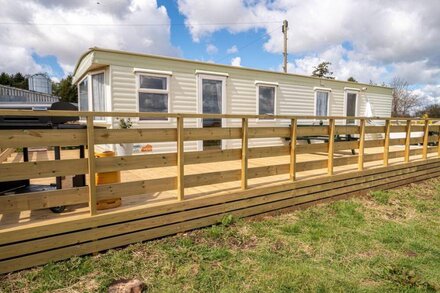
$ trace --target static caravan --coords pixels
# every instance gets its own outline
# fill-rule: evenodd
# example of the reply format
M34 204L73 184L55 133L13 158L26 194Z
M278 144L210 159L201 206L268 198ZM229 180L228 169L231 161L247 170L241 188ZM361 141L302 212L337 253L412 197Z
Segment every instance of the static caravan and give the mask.
M319 78L309 76L230 66L176 58L143 54L97 48L92 48L80 57L74 72L74 83L78 85L79 97L79 108L83 111L196 113L293 115L342 116L374 116L387 117L391 116L392 92L391 88L366 84ZM229 127L240 126L241 121L236 119L194 119L185 119L185 127ZM240 140L223 140L223 141L185 142L185 150L192 151L214 148L240 148ZM163 119L135 119L134 127L149 128L176 127L176 119L171 118ZM255 119L249 122L251 126L288 126L291 120L273 119ZM148 150L156 153L177 151L175 143L152 143ZM287 144L283 139L266 139L252 139L249 143L251 147ZM115 118L97 117L95 123L110 128L118 127ZM354 121L340 120L337 124L355 123ZM143 145L136 145L135 150L141 151Z

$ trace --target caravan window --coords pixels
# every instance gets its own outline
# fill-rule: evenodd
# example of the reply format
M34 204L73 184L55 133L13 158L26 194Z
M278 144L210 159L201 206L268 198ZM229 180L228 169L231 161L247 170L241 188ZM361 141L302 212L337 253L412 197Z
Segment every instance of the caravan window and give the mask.
M139 85L138 88L138 92L139 112L159 112L168 113L169 107L169 76L143 75L139 75L138 81ZM141 118L141 120L166 120L169 118Z
M104 72L96 74L91 75L91 89L93 105L93 111L98 112L104 112L106 111L105 102L105 91L104 76ZM105 120L105 117L96 117L93 119L98 120Z
M275 115L275 107L276 91L276 87L272 86L268 86L262 85L258 87L258 114L261 115Z
M79 111L85 111L104 112L107 110L105 96L105 75L103 71L99 72L91 73L84 78L79 84L78 88L79 104ZM106 120L106 117L99 117L95 116L93 120Z
M318 116L328 116L329 110L328 112L329 106L329 92L327 91L316 91L315 98L315 115Z
M86 77L79 85L79 110L82 111L87 111L89 110L88 103L88 98L89 100L88 93L88 77Z
M145 89L168 90L167 89L167 77L162 77L150 76L140 75L140 88Z

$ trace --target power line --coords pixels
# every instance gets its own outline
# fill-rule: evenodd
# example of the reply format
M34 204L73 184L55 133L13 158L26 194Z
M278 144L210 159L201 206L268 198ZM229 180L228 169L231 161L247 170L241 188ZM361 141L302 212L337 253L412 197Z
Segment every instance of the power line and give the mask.
M238 51L242 50L256 43L261 40L265 37L270 35L273 32L278 29L278 25L276 28L270 31L265 33L257 38L246 44L242 46L237 48ZM226 55L221 58L216 60L215 63L218 63L231 56L228 55L230 54ZM276 22L279 23L283 23L281 22Z
M226 22L220 23L148 23L143 24L141 23L123 24L125 23L115 24L109 23L105 24L95 23L46 23L24 22L0 22L0 25L8 25L39 26L99 26L129 27L138 27L161 26L209 26L226 25L230 26L237 25L250 25L263 24L278 23L282 23L279 21L266 21L264 22L244 22L238 23L240 22L230 23Z

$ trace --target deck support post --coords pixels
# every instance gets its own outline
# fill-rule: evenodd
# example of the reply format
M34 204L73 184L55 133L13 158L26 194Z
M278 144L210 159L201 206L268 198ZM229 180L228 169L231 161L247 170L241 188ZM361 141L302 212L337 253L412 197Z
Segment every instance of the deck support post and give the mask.
M94 125L93 120L94 116L91 114L86 117L87 129L87 139L88 161L89 184L88 188L89 196L89 208L91 216L95 215L97 210L96 187L96 176L95 153L94 148L95 144L94 129Z
M410 160L410 151L411 133L411 119L407 120L406 131L405 147L404 158L404 162L408 163Z
M183 116L178 116L177 119L177 199L180 201L184 200L184 120Z
M384 138L384 166L387 167L389 163L389 153L390 139L391 121L392 120L386 120Z
M423 146L422 154L422 158L426 160L427 158L428 152L428 148L429 130L429 119L425 119L424 126Z
M361 171L364 169L364 155L365 137L365 126L366 120L364 119L360 119L360 124L359 131L360 135L359 142L359 147L358 166L358 170Z
M248 188L248 173L247 175L248 167L248 118L242 118L242 143L241 164L241 188L244 190Z
M328 144L328 175L333 175L334 171L334 146L335 126L335 119L331 118L330 120L329 118L329 124L328 131L329 135Z
M296 180L296 169L295 171L296 165L296 153L297 133L297 119L291 119L290 140L290 180L292 180L292 181Z

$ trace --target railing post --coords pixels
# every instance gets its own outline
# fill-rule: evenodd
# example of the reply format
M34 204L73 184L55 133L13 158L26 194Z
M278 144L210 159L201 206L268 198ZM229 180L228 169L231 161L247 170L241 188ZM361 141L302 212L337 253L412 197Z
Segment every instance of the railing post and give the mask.
M429 119L425 119L424 128L423 144L422 157L423 159L427 159L428 152L428 148L429 130Z
M410 151L411 133L411 119L407 120L406 131L405 148L404 156L404 160L407 164L410 160Z
M440 158L440 125L439 125L437 134L438 136L437 141L438 139L437 143L438 141L438 155Z
M178 116L177 119L177 196L179 201L185 200L184 199L184 117L182 116Z
M297 119L291 119L290 139L291 139L290 148L290 180L294 181L296 178L296 169L295 171L296 163L296 153L297 133Z
M334 146L335 126L335 119L331 118L333 119L329 119L329 126L328 130L329 134L328 145L328 175L333 175L334 163Z
M87 130L88 162L89 184L89 205L90 215L92 216L96 214L97 207L96 190L96 176L95 153L94 149L95 143L94 144L95 139L94 134L94 122L93 124L94 116L91 114L86 117L87 126Z
M247 175L248 167L248 118L242 118L242 144L241 165L241 186L242 190L247 189L248 185L248 173Z
M364 154L365 136L365 123L366 123L365 119L360 119L360 125L359 130L360 136L359 143L359 147L358 166L358 170L361 171L364 169Z
M389 154L390 136L391 124L391 120L386 120L385 128L384 141L384 162L383 162L385 167L388 166L389 162Z

